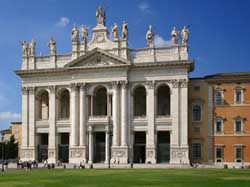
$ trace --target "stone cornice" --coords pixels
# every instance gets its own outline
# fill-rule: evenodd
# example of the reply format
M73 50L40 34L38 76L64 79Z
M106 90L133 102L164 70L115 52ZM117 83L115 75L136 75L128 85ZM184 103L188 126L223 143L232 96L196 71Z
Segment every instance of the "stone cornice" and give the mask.
M250 73L246 73L248 72L244 73L232 73L218 74L206 76L204 78L208 83L212 84L225 83L229 84L230 83L249 83L250 81Z
M21 77L27 77L41 75L56 74L76 72L86 71L98 69L125 69L125 70L137 68L145 68L164 67L183 67L187 68L189 72L193 70L194 65L194 61L186 61L185 59L185 61L157 62L140 63L128 64L111 65L107 66L97 66L77 67L57 68L46 69L26 70L19 70L15 71L16 74Z

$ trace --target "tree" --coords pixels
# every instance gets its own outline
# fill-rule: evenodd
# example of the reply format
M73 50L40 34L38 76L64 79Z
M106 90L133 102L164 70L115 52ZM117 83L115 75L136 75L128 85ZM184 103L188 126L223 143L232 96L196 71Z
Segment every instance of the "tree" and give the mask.
M3 145L4 159L16 159L18 155L18 143L15 142L15 139L13 134L12 136L11 136L9 141L3 142L0 144L0 156L2 159L2 147Z

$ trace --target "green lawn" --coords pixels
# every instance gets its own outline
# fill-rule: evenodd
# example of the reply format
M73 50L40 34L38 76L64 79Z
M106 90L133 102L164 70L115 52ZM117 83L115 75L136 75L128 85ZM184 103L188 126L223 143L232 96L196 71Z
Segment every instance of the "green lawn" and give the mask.
M250 170L244 169L202 169L109 169L103 169L67 170L60 169L50 171L43 169L44 170L21 171L11 171L7 173L0 173L0 187L8 187L19 186L28 187L32 186L37 187L50 187L54 186L59 187L81 186L92 187L111 187L115 186L120 187L127 187L131 186L136 187L142 186L159 187L178 187L182 186L187 187L217 187L221 186L230 187L250 187Z

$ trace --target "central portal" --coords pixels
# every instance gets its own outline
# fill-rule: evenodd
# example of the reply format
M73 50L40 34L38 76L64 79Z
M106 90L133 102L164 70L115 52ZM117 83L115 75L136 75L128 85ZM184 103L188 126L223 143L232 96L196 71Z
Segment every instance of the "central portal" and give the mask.
M146 133L144 132L135 132L134 137L134 163L145 163L145 160L146 156L145 158L146 146Z
M170 132L168 131L158 131L157 134L157 162L160 163L168 163L170 160Z
M69 133L60 133L60 142L59 142L60 144L58 146L58 158L61 162L66 163L68 162L69 158Z
M105 132L95 132L94 137L94 162L97 163L104 163L105 161Z

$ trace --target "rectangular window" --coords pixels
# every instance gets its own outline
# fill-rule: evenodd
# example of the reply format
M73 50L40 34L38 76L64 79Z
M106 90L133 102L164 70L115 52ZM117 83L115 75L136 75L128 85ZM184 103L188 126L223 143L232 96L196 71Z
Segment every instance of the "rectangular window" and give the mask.
M200 91L200 86L194 86L193 89L193 91L198 92Z
M236 120L235 125L235 132L237 133L241 133L242 131L242 121L240 120Z
M235 152L236 162L242 162L243 158L243 150L242 146L238 146L238 148L237 146Z
M193 130L194 133L200 133L200 128L198 127L194 127Z
M223 160L224 155L223 151L223 147L216 147L216 162L222 162Z
M241 90L237 90L235 94L236 94L235 98L236 96L235 100L236 98L236 103L241 103L242 101L242 94Z
M222 122L223 121L220 120L216 121L216 133L222 133Z
M217 91L215 95L215 101L217 105L221 105L223 103L222 92L221 91Z
M199 143L193 143L192 146L192 158L196 159L200 159L201 157L201 144Z

